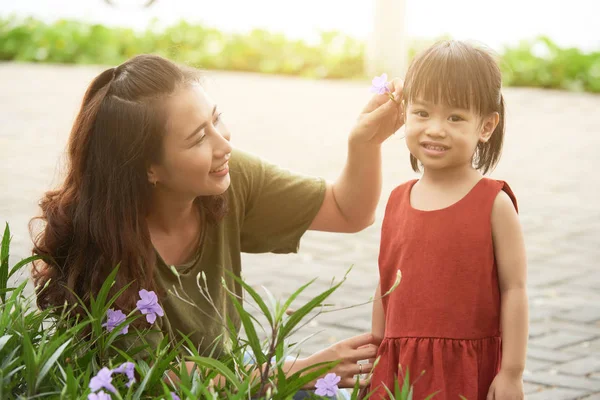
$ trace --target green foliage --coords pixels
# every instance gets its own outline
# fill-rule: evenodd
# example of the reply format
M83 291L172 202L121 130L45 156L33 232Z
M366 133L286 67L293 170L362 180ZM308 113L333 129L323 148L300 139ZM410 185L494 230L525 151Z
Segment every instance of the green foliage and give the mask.
M153 53L202 69L246 71L274 74L293 75L314 78L343 79L365 79L365 46L363 42L338 32L323 32L317 44L308 44L301 40L291 40L280 34L257 29L245 34L234 34L224 33L216 29L182 22L160 31L152 27L140 33L128 28L114 28L68 20L62 20L49 24L30 18L19 20L8 18L0 19L0 60L78 64L118 65L130 57L142 53ZM585 53L575 48L560 48L547 37L540 37L532 41L525 41L514 47L507 47L500 56L506 86L525 86L595 92L600 92L600 51ZM433 42L432 40L414 40L409 47L409 58Z
M309 383L325 375L338 361L309 366L292 374L285 374L283 367L285 359L297 346L289 347L286 342L290 334L301 328L301 322L323 307L325 301L345 280L333 285L302 306L290 316L286 313L287 308L312 282L302 286L286 301L278 301L267 291L267 302L249 284L234 276L257 305L268 322L265 328L243 306L243 301L230 292L231 299L239 311L245 332L244 338L236 332L231 332L232 350L218 359L199 354L188 338L184 337L179 343L171 344L166 336L156 347L151 347L144 341L151 328L139 330L134 322L143 315L134 310L110 333L102 325L106 320L106 313L125 288L121 288L114 295L109 296L118 268L114 269L98 293L87 305L79 304L81 312L75 315L68 307L40 311L34 307L33 296L27 296L24 291L27 282L23 282L16 287L10 287L6 277L27 265L31 258L21 261L9 271L10 231L7 224L0 242L0 293L4 294L0 299L0 398L22 399L31 398L66 399L88 399L90 381L104 367L114 369L126 362L134 362L137 380L127 388L127 378L121 374L113 374L112 383L117 390L111 399L171 399L171 391L182 399L215 398L288 400ZM407 374L402 386L396 385L395 398L406 400L411 399L412 387ZM125 350L115 344L117 337L134 340ZM351 399L357 399L360 389L357 381ZM120 333L125 324L130 324L129 333L124 335ZM248 353L251 349L255 362L248 362ZM261 331L268 333L266 338L258 336ZM321 398L312 393L311 398ZM193 366L190 371L186 362Z

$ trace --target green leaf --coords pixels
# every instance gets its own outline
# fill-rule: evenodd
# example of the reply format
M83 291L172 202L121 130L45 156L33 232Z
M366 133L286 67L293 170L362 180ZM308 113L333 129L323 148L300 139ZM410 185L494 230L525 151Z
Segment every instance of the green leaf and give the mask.
M236 377L234 372L230 370L227 366L218 360L206 357L189 357L188 360L196 363L201 366L214 370L225 377L229 382L233 384L235 388L239 390L242 386L242 383Z
M246 283L240 278L234 274L228 271L232 278L241 285L246 291L254 300L257 304L261 310L263 314L267 319L271 327L275 326L273 318L269 309L261 297L251 286Z
M8 335L8 334L1 337L0 338L0 352L6 344L12 337L12 335Z
M230 297L240 317L242 323L244 327L249 344L252 350L257 363L261 365L267 362L267 360L263 352L261 347L260 340L257 334L249 313L244 310L241 304L233 294Z
M46 362L41 369L36 381L36 389L52 367L72 340L73 339L69 339L59 347Z
M27 264L37 260L42 259L43 258L37 255L33 255L22 260L15 264L8 275L8 278L12 277L17 271Z
M408 397L409 390L411 386L410 381L410 372L408 368L407 367L402 388L401 394L401 398L403 399L407 399Z
M279 337L283 339L287 337L298 323L315 308L322 304L324 300L328 298L344 281L344 279L337 284L317 296L294 312L286 322L279 333ZM296 296L302 291L311 283L315 281L313 280L308 284L303 286L292 296ZM292 303L288 300L287 305Z

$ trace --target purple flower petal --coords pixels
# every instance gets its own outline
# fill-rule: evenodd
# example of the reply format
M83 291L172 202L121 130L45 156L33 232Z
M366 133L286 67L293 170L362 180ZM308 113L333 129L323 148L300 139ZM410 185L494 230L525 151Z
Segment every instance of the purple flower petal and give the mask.
M315 393L320 396L335 396L337 391L339 390L337 383L339 383L342 378L333 373L328 373L324 378L318 379L315 385L316 390Z
M112 370L113 373L124 374L126 375L129 381L126 384L127 387L130 387L134 382L135 384L135 364L132 362L125 362L120 366Z
M158 301L157 295L152 291L148 291L144 289L139 291L140 300L136 304L137 308L142 314L146 315L146 320L152 325L155 321L157 315L164 316L164 312Z
M146 319L148 323L153 324L155 322L156 318L156 314L154 313L149 313L146 315Z
M383 73L380 77L374 77L372 80L371 92L382 94L388 93L391 90L388 88L387 81L387 74Z
M172 400L180 400L179 396L176 393L172 392L171 393Z
M117 310L109 309L107 312L107 321L101 325L106 328L108 332L112 332L115 328L126 320L126 316L121 310ZM120 332L125 335L128 331L129 325L125 325Z
M111 396L103 391L101 391L97 393L92 393L88 395L88 400L111 400Z
M90 380L89 387L92 391L97 391L103 388L113 393L117 392L116 388L111 384L112 378L112 371L105 367L99 371L97 375Z

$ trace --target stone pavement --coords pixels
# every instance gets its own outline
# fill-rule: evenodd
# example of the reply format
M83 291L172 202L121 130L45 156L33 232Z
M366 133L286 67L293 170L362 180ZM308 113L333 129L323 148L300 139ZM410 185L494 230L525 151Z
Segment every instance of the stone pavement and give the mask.
M528 252L531 326L526 375L527 398L531 400L574 399L600 399L600 217L600 191L597 170L600 166L600 97L586 94L510 88L504 91L508 106L506 143L503 158L492 176L509 181L518 197ZM345 162L346 136L358 113L369 97L368 82L330 82L246 74L209 72L207 82L208 89L218 103L233 134L233 144L293 170L334 180ZM13 262L29 254L30 246L27 224L43 191L59 182L60 172L58 161L62 157L71 124L86 86L100 68L19 64L8 63L0 65L0 222L8 221L13 231ZM350 266L355 265L346 282L334 295L331 302L340 307L365 302L372 296L377 279L377 261L379 232L387 195L398 184L415 176L409 168L408 153L399 134L384 144L384 188L376 223L361 233L350 235L308 232L297 255L244 255L244 273L247 280L258 287L264 285L278 297L286 296L315 276L319 279L299 300L299 304L327 287L333 277L341 278ZM303 347L303 353L307 354L336 341L370 330L370 305L318 316L298 333L299 339L315 334Z

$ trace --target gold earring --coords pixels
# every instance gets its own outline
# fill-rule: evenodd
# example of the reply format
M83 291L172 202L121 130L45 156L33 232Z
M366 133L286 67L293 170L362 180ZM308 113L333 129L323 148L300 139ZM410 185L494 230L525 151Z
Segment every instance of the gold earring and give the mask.
M153 183L152 183L154 188L156 188L157 182L158 181L153 181Z

